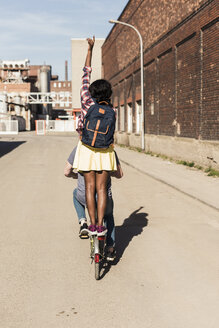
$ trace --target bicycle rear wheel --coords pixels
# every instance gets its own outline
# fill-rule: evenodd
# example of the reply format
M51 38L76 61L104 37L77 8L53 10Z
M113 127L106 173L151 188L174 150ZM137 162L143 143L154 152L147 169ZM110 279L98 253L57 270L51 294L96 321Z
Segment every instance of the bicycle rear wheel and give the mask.
M94 258L94 241L93 236L90 236L90 256L93 260Z
M98 280L100 279L100 258L99 254L95 254L95 279Z

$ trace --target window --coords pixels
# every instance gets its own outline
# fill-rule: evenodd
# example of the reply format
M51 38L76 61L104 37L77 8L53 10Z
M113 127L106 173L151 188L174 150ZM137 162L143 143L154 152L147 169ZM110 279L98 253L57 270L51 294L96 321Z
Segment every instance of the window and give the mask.
M141 100L140 100L136 102L136 133L140 133L141 116Z
M124 105L121 105L120 108L120 131L125 131L125 116L124 109Z
M132 131L132 103L128 103L127 106L127 116L128 128L128 132L131 133Z
M116 125L115 130L118 131L119 129L119 125L118 124L119 120L118 116L119 114L118 107L115 107L116 111L116 116L117 114L116 121Z
M56 88L57 84L55 83L53 84L54 88Z

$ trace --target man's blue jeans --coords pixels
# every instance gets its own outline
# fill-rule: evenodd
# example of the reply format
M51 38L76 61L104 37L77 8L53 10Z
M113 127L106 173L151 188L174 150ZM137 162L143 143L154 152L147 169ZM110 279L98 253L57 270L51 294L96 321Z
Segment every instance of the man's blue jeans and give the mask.
M106 241L107 246L115 246L115 226L113 212L114 202L113 204L113 199L108 197L107 200L107 204L104 219L108 232L107 233L107 243ZM73 192L73 201L75 209L77 213L79 224L81 219L86 217L85 214L85 206L78 201L77 198L77 187Z

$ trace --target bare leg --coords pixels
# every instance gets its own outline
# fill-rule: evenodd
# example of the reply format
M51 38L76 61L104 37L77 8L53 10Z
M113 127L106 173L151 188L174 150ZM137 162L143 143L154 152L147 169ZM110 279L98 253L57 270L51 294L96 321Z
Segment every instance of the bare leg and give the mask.
M97 204L97 208L98 226L103 225L103 220L105 212L107 200L107 181L109 173L108 171L97 171L96 174L96 185L97 199L98 197Z
M85 186L86 198L86 202L90 219L92 225L95 225L95 216L96 210L95 191L95 171L91 171L87 172L84 171L83 173L85 180Z

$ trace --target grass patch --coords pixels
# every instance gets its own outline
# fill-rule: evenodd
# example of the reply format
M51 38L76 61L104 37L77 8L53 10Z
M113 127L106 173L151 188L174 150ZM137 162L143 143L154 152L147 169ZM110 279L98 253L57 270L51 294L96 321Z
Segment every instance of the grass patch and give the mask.
M199 165L195 165L194 167L199 170L204 170L204 168L203 167Z
M143 150L141 148L137 147L134 149L138 152L143 152Z
M157 158L158 157L159 157L165 160L168 160L173 161L173 159L167 156L162 154L158 154Z
M174 163L197 169L198 170L200 170L206 173L208 173L207 176L219 177L219 171L209 167L206 169L199 165L196 165L194 161L190 162L183 160L176 160L163 154L155 153L154 153L151 151L145 151L138 147L125 146L124 144L116 144L119 146L123 148L128 148L128 149L142 153L143 153L146 155L154 156L155 157L164 159L162 160L167 160Z
M176 161L177 164L179 164L190 167L195 167L195 163L193 162L189 162L181 160Z
M206 169L205 172L209 174L206 175L211 176L219 177L219 171L216 170L210 167Z
M145 153L146 155L155 156L155 154L150 151L146 151ZM158 153L156 156L158 157Z

